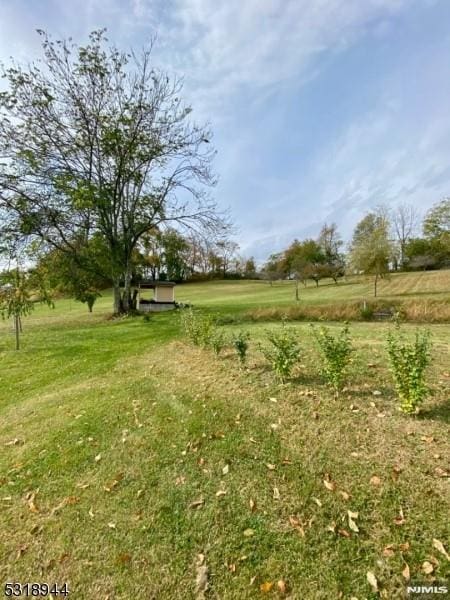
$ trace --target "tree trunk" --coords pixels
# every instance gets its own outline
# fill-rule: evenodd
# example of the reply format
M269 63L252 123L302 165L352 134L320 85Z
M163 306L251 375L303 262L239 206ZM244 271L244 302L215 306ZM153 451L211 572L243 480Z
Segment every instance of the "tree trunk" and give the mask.
M377 297L377 289L378 277L378 273L376 273L374 283L374 297Z
M115 280L113 284L114 304L114 314L119 314L121 311L122 307L121 298L120 285L118 280Z
M133 310L136 310L137 306L137 303L138 289L134 289L131 301L131 306L129 307Z
M122 312L127 313L132 309L131 286L132 274L129 262L124 273L124 287L122 299Z
M20 344L19 338L20 334L20 317L16 315L15 315L14 319L15 339L15 346L16 350L19 350Z
M299 282L297 278L295 281L295 295L296 301L299 301Z

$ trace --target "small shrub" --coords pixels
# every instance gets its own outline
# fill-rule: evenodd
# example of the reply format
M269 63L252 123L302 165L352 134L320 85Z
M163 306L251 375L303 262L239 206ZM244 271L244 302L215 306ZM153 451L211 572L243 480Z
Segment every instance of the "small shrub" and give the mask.
M226 339L224 333L221 329L215 328L214 329L211 334L209 342L211 347L217 357L220 353L226 345Z
M360 316L362 320L368 321L372 320L372 319L374 315L374 309L371 305L367 305L365 302L364 304L360 309Z
M240 361L243 365L246 361L249 344L250 334L247 332L240 331L239 333L235 335L232 339L232 344L236 351Z
M211 317L207 316L203 316L196 314L192 308L188 308L181 313L181 321L182 327L186 336L194 345L201 346L199 345L207 346L210 342L210 336L213 325Z
M428 391L425 382L425 371L431 360L431 344L429 331L422 332L416 331L414 342L405 341L398 328L395 333L389 332L387 338L387 346L391 370L394 380L395 386L400 402L400 410L409 414L418 412L419 407L426 396Z
M348 324L347 323L337 336L333 336L328 328L323 326L317 331L312 324L311 326L312 330L319 347L322 358L322 367L321 371L328 384L334 389L336 394L342 389L347 369L353 349L349 332Z
M267 331L267 338L271 345L270 347L261 347L261 351L270 364L280 380L283 381L290 376L293 367L300 357L300 347L297 339L297 335L294 329L286 327L284 320L280 331Z

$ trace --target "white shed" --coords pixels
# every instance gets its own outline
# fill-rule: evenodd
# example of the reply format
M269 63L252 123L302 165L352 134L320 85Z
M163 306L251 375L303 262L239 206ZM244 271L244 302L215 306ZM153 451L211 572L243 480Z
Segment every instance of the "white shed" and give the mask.
M174 288L176 284L174 282L151 280L149 281L140 281L138 288L137 309L141 312L148 312L170 310L175 308ZM145 290L153 290L153 294L152 297L146 297Z

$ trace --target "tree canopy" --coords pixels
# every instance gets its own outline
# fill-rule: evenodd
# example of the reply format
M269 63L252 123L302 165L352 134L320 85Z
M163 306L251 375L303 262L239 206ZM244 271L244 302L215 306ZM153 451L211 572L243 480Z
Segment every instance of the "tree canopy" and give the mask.
M107 277L114 286L114 311L126 311L130 308L133 255L140 239L149 230L171 226L199 229L221 230L227 225L206 191L216 182L210 166L215 153L210 144L211 134L207 126L199 126L190 119L191 108L181 100L182 82L153 67L151 44L139 54L123 52L109 45L104 30L91 32L88 44L80 47L70 40L54 41L43 31L38 31L42 38L43 57L41 62L24 66L14 63L2 73L8 88L0 94L0 209L4 228L22 233L38 239L46 246L70 255L79 267ZM94 240L105 247L100 263L96 260L97 254L87 250Z
M383 277L389 273L389 264L392 254L392 245L389 238L389 222L385 215L381 212L374 212L366 215L357 225L354 231L351 247L350 256L350 262L353 269L368 274L375 275L374 282L374 296L377 296L377 285L379 277Z

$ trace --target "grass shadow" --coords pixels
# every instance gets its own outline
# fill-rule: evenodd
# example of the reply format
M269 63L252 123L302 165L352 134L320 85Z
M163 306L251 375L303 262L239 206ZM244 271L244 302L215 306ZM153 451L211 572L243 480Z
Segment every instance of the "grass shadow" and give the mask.
M423 420L424 419L437 420L442 421L446 423L450 423L450 399L440 404L437 404L429 409L423 410L419 413L418 418Z

